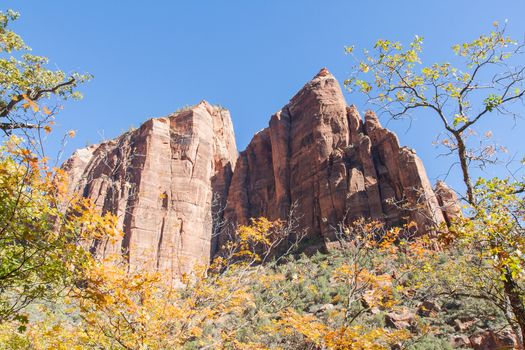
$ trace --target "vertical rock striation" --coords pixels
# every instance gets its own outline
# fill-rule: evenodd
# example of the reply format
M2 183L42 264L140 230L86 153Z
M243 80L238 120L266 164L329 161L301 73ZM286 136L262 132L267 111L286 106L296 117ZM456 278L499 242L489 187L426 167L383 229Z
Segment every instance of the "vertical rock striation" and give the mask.
M100 210L116 214L124 234L121 240L93 242L92 251L102 258L111 254L125 254L132 268L143 266L171 272L176 276L189 271L195 263L206 263L210 259L214 218L221 213L214 213L214 204L224 205L237 157L237 153L231 120L228 111L210 105L205 101L190 109L162 118L150 119L138 129L128 132L113 140L79 150L64 164L64 168L69 174L71 186L70 190L92 199Z
M434 190L437 196L438 202L442 209L445 220L447 225L451 225L452 221L457 218L461 216L461 209L460 202L455 192L443 181L437 181L436 185Z
M229 220L242 224L248 223L251 217L265 216L270 219L286 219L292 205L296 206L299 228L307 230L309 238L322 244L334 240L338 224L344 221L350 222L361 217L381 220L391 225L412 221L416 223L418 232L423 233L443 222L445 218L421 161L412 149L401 147L395 134L382 127L374 113L367 112L363 121L355 106L347 106L338 82L325 68L301 89L284 108L272 116L268 127L256 134L245 151L241 152L230 188L225 216Z

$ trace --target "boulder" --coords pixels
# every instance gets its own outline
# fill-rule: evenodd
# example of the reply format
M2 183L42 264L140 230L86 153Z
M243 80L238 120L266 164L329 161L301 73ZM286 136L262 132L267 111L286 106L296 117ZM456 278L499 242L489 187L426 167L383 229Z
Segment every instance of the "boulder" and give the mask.
M461 348L470 348L470 340L468 336L464 335L451 335L449 339L449 342L453 349Z
M441 307L435 302L426 300L419 305L417 312L417 314L424 317L428 317L440 312L441 311Z
M453 322L454 328L457 332L464 333L469 330L472 326L476 324L479 320L472 318L458 318L460 319L455 319Z
M415 320L416 315L407 309L403 309L395 312L390 312L385 315L385 325L392 328L399 329L407 329L411 328Z
M478 332L474 334L470 337L470 343L472 348L476 350L506 350L517 349L518 345L517 340L514 334L508 329L504 329L504 330L497 332L490 330L486 330Z

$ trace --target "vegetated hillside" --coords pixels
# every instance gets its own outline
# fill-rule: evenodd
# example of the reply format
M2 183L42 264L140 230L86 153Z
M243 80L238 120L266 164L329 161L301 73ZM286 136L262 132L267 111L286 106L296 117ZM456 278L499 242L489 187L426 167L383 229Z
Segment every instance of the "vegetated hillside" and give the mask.
M483 300L460 297L452 294L438 295L443 291L440 287L440 280L434 280L435 284L421 284L421 280L432 279L421 264L414 264L422 270L405 272L403 265L413 262L411 254L405 256L401 253L395 257L380 251L376 251L367 256L355 284L346 282L356 277L349 274L352 251L336 250L326 254L319 253L310 257L303 255L284 264L274 270L285 277L279 289L279 305L288 305L306 318L303 322L315 322L310 331L295 330L289 338L276 335L274 342L287 344L282 348L297 349L312 347L312 335L316 332L315 328L337 330L351 318L350 324L362 331L368 329L374 330L368 336L378 341L386 333L398 330L409 330L411 335L398 335L400 340L396 341L396 336L390 335L392 348L405 349L448 349L473 347L479 349L513 349L516 341L509 329L504 330L506 325L505 316L499 309ZM444 254L437 259L442 259L440 269L446 269L446 260L452 257ZM274 297L273 293L266 290L258 297L265 298ZM361 334L356 331L355 336L367 338L366 332ZM309 333L310 339L303 337L301 333ZM347 348L352 349L352 341L348 341ZM363 348L373 348L372 342ZM396 277L404 273L408 274L402 278ZM379 296L386 299L380 301ZM355 340L356 345L361 341Z
M0 328L0 336L5 342L0 348L39 348L172 349L444 349L463 348L486 349L513 349L517 340L508 328L505 313L486 298L480 298L476 278L465 266L477 258L477 252L442 245L438 239L409 241L402 238L408 228L387 230L381 223L360 221L342 229L338 248L308 256L291 251L277 259L263 254L273 245L267 239L286 227L259 218L250 226L241 227L239 233L242 239L229 245L231 255L217 259L209 268L197 267L193 276L184 276L179 286L175 289L159 274L143 271L127 272L114 265L102 264L95 266L86 277L87 285L75 296L65 299L68 303L48 305L33 312L27 334L13 332L7 324Z

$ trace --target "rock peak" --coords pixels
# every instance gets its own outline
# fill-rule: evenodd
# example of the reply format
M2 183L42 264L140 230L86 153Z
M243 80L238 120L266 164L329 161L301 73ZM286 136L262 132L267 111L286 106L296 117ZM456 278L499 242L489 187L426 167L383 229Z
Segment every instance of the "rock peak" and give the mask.
M446 222L450 225L452 222L461 216L461 208L460 203L456 194L444 181L440 180L436 183L434 191L436 194L439 203L443 211Z
M381 128L381 124L378 117L374 111L368 110L365 113L365 121L366 123L374 126L375 127Z
M317 105L321 104L325 106L333 105L336 108L346 108L346 102L340 85L337 80L326 68L322 68L318 74L311 80L304 85L290 101L287 107L289 108L292 115L296 115L293 111L297 106L301 108L308 104Z
M326 67L323 67L315 77L321 77L328 76L332 75Z
M316 77L304 86L281 111L273 116L263 134L258 134L240 155L230 188L225 216L228 220L241 224L248 224L251 218L263 216L271 220L286 219L292 208L300 216L297 220L298 231L308 231L308 239L314 246L328 248L331 242L338 238L334 228L344 221L348 224L360 218L381 220L389 226L415 221L418 234L424 234L442 222L444 218L421 161L414 152L400 146L395 134L382 127L376 114L371 111L366 111L364 124L356 106L347 106L340 85L324 67ZM421 211L405 210L399 202L412 208L419 207Z

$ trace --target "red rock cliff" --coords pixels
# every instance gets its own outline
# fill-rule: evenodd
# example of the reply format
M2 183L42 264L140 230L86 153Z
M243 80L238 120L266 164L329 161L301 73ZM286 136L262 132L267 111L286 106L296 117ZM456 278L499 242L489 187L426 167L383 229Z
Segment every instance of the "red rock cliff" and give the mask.
M264 216L270 219L286 219L292 203L296 205L300 229L306 229L310 238L323 242L334 241L337 225L344 220L348 222L362 217L382 220L391 225L411 221L417 222L417 230L421 233L445 220L422 163L413 150L400 146L397 136L381 126L376 116L371 112L366 113L364 123L355 106L347 106L338 81L324 68L313 80L308 83L293 97L288 105L272 116L268 127L256 134L246 149L240 155L229 191L228 204L225 215L227 219L244 225L253 217ZM418 210L401 210L402 205L407 205Z
M189 110L173 114L164 118L150 119L138 129L128 132L113 140L77 151L64 165L70 176L71 191L76 191L93 200L101 210L115 213L124 232L123 240L94 242L92 249L99 256L103 257L113 253L123 253L128 257L131 268L145 265L178 275L191 269L194 263L208 263L211 252L214 210L214 200L225 202L237 154L231 119L227 111L203 102Z
M325 68L293 97L288 105L271 117L269 126L255 135L246 149L238 158L229 112L203 102L188 110L148 121L139 128L110 141L77 151L64 165L70 176L72 190L92 199L101 210L116 213L125 236L119 241L96 241L91 249L100 256L125 253L132 268L144 265L178 274L189 271L196 262L207 262L216 249L214 222L222 222L222 208L226 205L223 218L232 223L247 224L252 217L264 216L270 219L286 219L293 204L296 208L299 230L306 230L314 248L321 248L335 239L337 225L343 221L350 222L361 217L381 220L391 225L414 221L420 234L460 214L456 196L446 185L439 183L435 193L430 184L421 161L412 149L400 146L397 136L381 126L375 114L367 112L363 121L355 106L347 106L338 82ZM223 234L220 239L223 243L227 236ZM404 204L412 210L403 209Z

